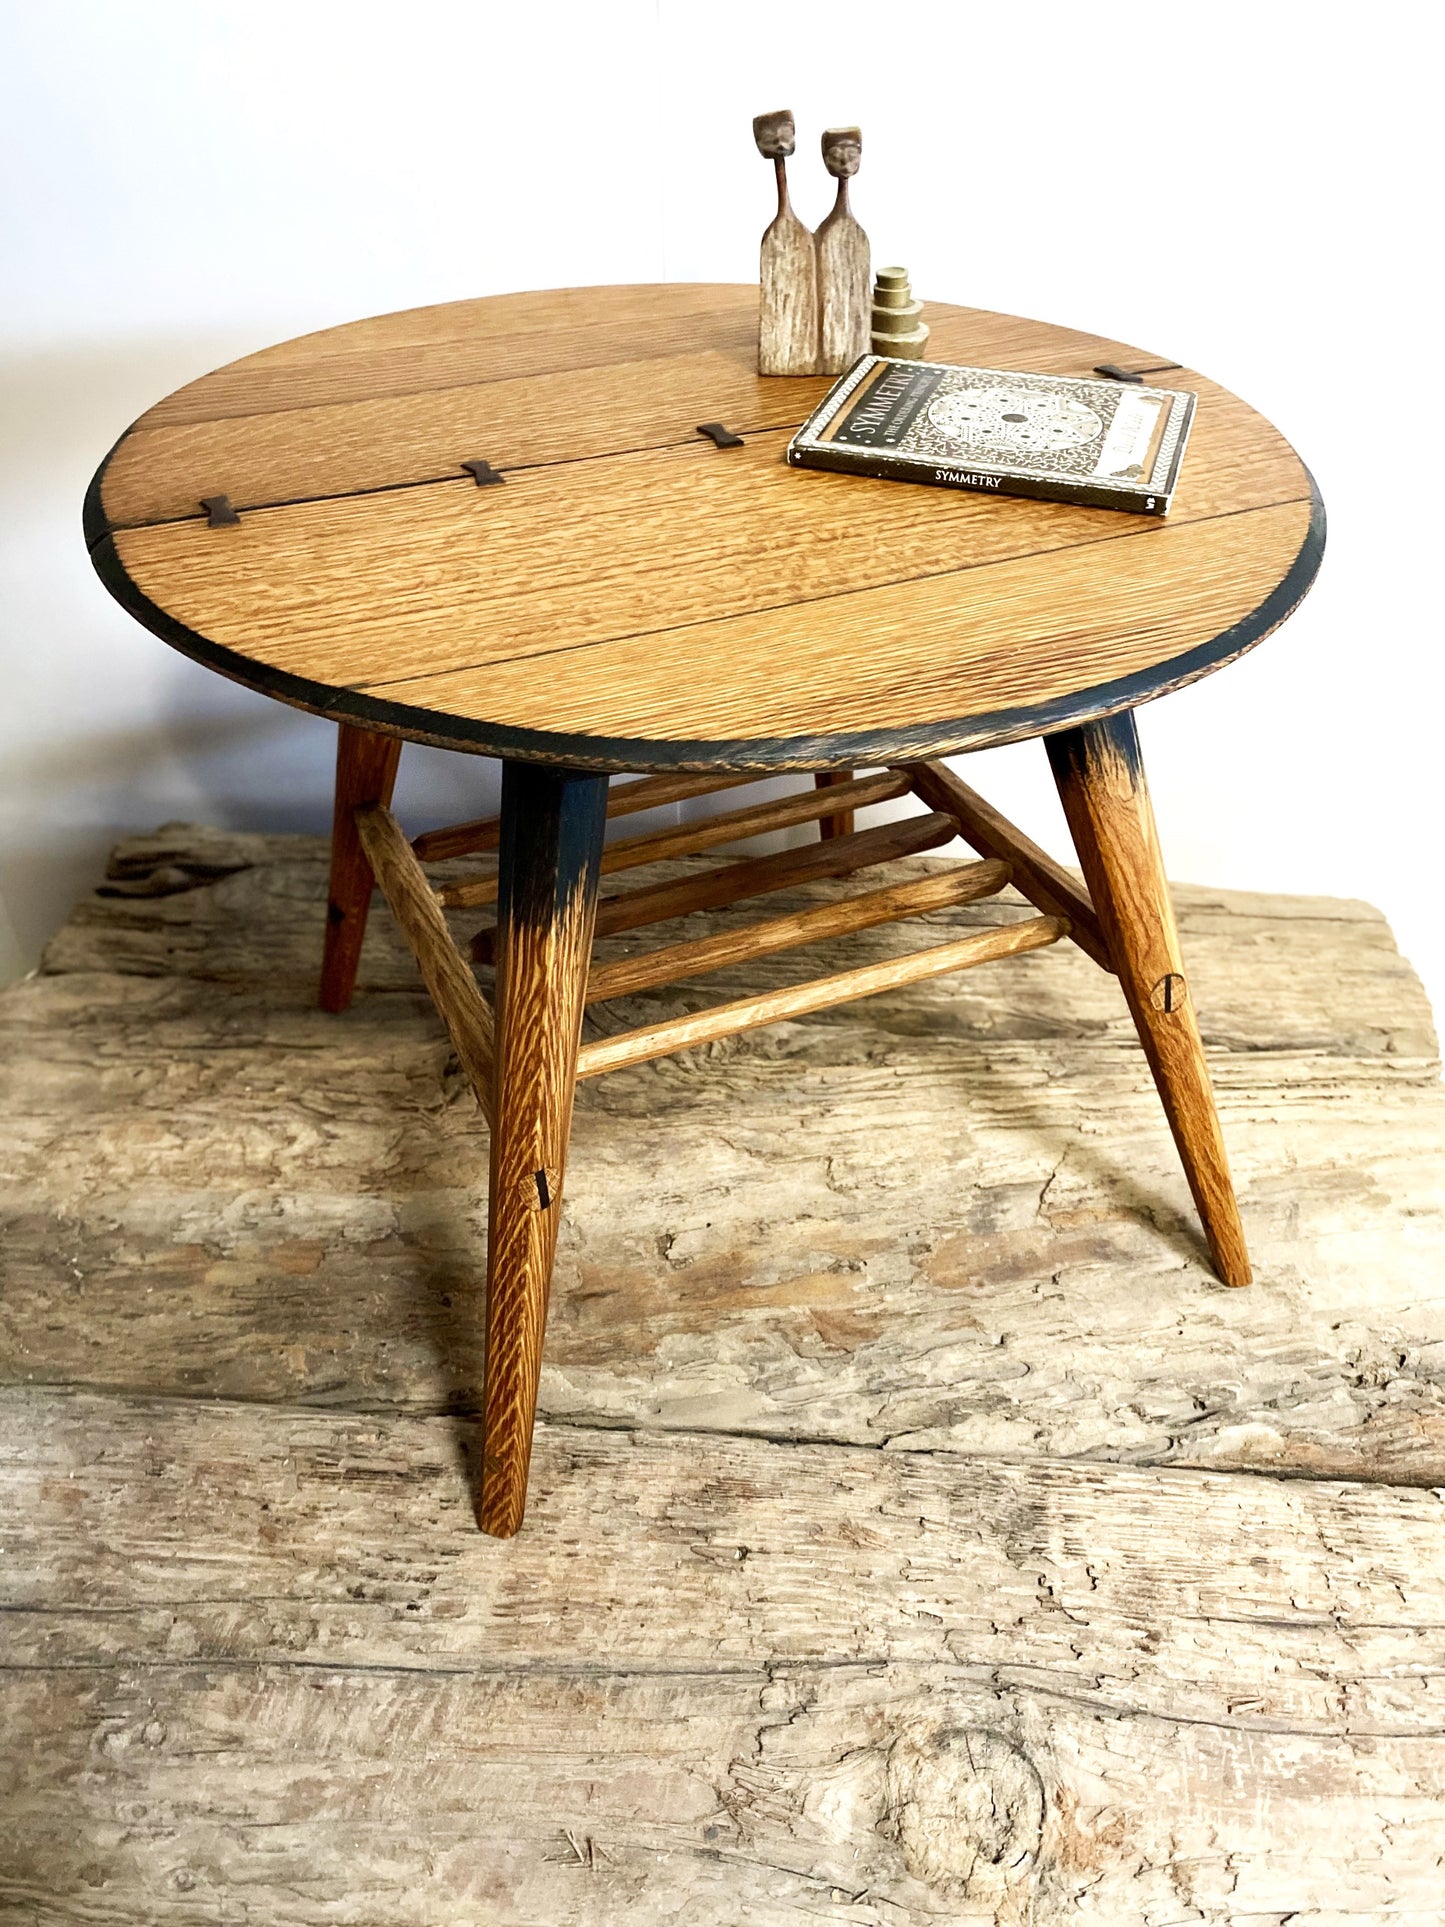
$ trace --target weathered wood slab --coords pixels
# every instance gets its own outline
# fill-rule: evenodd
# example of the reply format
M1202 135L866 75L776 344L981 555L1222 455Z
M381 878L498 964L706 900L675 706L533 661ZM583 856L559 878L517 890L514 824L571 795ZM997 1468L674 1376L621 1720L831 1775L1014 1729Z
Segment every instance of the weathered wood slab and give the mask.
M1361 905L1180 890L1180 921L1259 1282L1227 1294L1207 1274L1184 1183L1116 985L1066 946L601 1079L580 1092L542 1386L542 1410L553 1418L965 1451L1262 1468L1445 1484L1445 1113L1425 998L1377 914ZM0 999L4 1244L0 1369L11 1379L420 1412L475 1409L486 1183L484 1127L390 920L373 917L356 1006L342 1019L314 1009L326 867L320 843L177 830L122 846L112 889L174 888L160 897L95 896L59 934L42 973ZM916 946L920 931L903 925L594 1009L589 1036ZM982 904L928 919L940 940L988 922L997 907ZM648 939L722 931L753 910L709 914ZM785 911L841 893L822 884L768 904ZM861 879L872 885L936 868L918 859ZM598 947L604 959L639 947L624 937Z
M507 1922L717 1921L905 1927L943 1920L1157 1922L1431 1918L1445 1849L1445 1507L1437 1493L1154 1469L971 1462L949 1456L544 1426L525 1532L504 1547L474 1533L462 1463L471 1440L456 1422L13 1390L0 1398L6 1557L1 1682L6 1722L0 1908L30 1921Z
M1438 1921L1445 1862L1445 1500L1442 1331L1445 1116L1427 1007L1380 918L1362 905L1180 891L1180 923L1260 1281L1229 1293L1206 1272L1183 1183L1115 982L1065 946L596 1081L580 1090L526 1529L503 1544L472 1524L486 1128L395 930L374 915L354 1009L337 1019L315 1009L327 861L321 843L171 829L127 843L33 977L0 1000L0 1919L53 1927L265 1921L269 1927L717 1927L1118 1924ZM916 946L919 931L889 926L594 1009L592 1036ZM1030 909L1003 900L933 913L938 941ZM733 928L757 907L688 919L689 937ZM843 893L826 883L769 902L792 911ZM939 869L923 858L866 876L871 886Z

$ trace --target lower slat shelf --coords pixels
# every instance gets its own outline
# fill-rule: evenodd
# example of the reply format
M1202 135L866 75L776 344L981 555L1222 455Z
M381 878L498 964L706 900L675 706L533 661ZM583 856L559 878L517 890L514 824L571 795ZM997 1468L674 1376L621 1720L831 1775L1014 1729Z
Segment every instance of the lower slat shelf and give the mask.
M722 969L730 965L840 935L986 898L1004 888L1011 876L1007 864L993 861L963 864L950 871L746 925L705 938L689 941L592 967L586 1001L597 1002Z
M724 1004L708 1010L582 1045L576 1074L580 1080L741 1032L1054 943L1069 933L1069 924L1062 918L1040 917L993 928L933 948Z

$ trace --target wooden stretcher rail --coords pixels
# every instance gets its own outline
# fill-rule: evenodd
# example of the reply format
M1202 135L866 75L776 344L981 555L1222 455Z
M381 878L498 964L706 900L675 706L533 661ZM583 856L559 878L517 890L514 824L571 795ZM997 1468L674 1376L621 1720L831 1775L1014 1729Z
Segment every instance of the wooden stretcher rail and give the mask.
M932 849L953 840L958 831L952 817L936 812L880 825L869 830L707 870L701 874L648 885L599 901L594 934L605 936L819 880L834 878ZM488 926L471 941L471 956L476 963L492 962L494 954L494 927Z
M452 938L440 906L409 841L389 810L379 805L356 810L355 818L358 834L375 878L415 958L427 988L483 1110L490 1122L493 1110L494 1021L491 1008Z
M852 810L909 794L913 785L909 773L887 771L826 791L812 789L608 845L602 853L601 868L603 875L669 858L701 853L707 849L816 820L835 811L841 803ZM450 883L436 892L444 907L479 907L496 901L499 885L496 875Z
M612 785L608 799L608 819L624 816L698 796L758 782L761 778L754 772L744 774L655 776ZM499 848L501 819L495 816L428 831L413 840L412 846L417 856L425 863Z
M952 816L964 840L982 856L1008 862L1014 886L1042 912L1067 918L1073 940L1101 967L1112 973L1114 967L1105 938L1089 896L1073 878L1042 849L941 762L928 762L910 766L913 791L932 808Z
M594 967L587 988L588 1003L626 995L816 941L988 897L1003 888L1010 878L1007 864L989 861L959 866L952 871L827 904Z
M1053 943L1069 933L1066 919L1039 917L991 929L923 951L732 1002L705 1011L582 1045L576 1073L580 1080L758 1027Z

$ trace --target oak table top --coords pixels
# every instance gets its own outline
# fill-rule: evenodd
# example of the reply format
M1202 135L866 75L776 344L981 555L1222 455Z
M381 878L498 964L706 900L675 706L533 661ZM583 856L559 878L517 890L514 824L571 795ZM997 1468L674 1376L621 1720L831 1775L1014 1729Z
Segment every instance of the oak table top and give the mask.
M1160 355L1046 323L929 302L933 359L1061 374L1088 374L1103 361L1198 394L1198 411L1170 517L1158 518L787 467L783 450L830 380L757 376L755 286L645 285L506 295L425 308L336 327L249 356L184 387L142 416L101 465L86 504L86 536L105 584L147 626L189 655L251 687L331 719L468 751L597 770L805 769L917 760L1072 727L1186 684L1242 653L1281 622L1310 587L1324 546L1324 511L1307 469L1276 429L1238 398ZM720 449L696 430L720 421L745 439ZM225 495L238 519L214 527L201 502ZM488 462L504 483L480 487L465 463Z

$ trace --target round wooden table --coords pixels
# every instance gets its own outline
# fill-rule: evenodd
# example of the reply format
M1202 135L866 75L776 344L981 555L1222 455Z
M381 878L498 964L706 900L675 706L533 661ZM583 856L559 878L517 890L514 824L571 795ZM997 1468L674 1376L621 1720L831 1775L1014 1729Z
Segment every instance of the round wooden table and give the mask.
M153 632L222 674L341 724L322 1003L339 1011L350 1001L373 885L389 898L492 1125L482 1526L503 1535L520 1525L575 1078L1068 935L1119 977L1159 1088L1221 1278L1247 1283L1248 1261L1149 808L1131 709L1220 667L1280 624L1311 585L1324 545L1324 512L1307 469L1263 417L1201 376L1119 342L994 313L929 304L933 359L1059 374L1087 374L1106 363L1198 394L1197 416L1170 517L1151 517L788 468L785 443L830 386L827 378L759 378L756 288L700 285L596 288L485 298L353 323L270 348L189 384L145 414L111 451L86 497L85 529L95 566L116 598ZM1011 881L1040 915L906 957L582 1047L584 1003L995 890ZM630 929L939 845L958 833L983 859L955 871L588 971L594 931ZM936 759L1043 735L1088 891ZM502 817L405 839L388 809L402 739L504 758ZM817 772L818 789L654 835L603 843L607 817L787 770ZM599 875L806 820L820 823L817 844L599 898ZM497 904L473 953L498 965L492 1002L447 933L443 906ZM499 847L497 871L434 890L425 860ZM911 790L929 813L855 833L852 810ZM621 770L652 774L608 789Z

